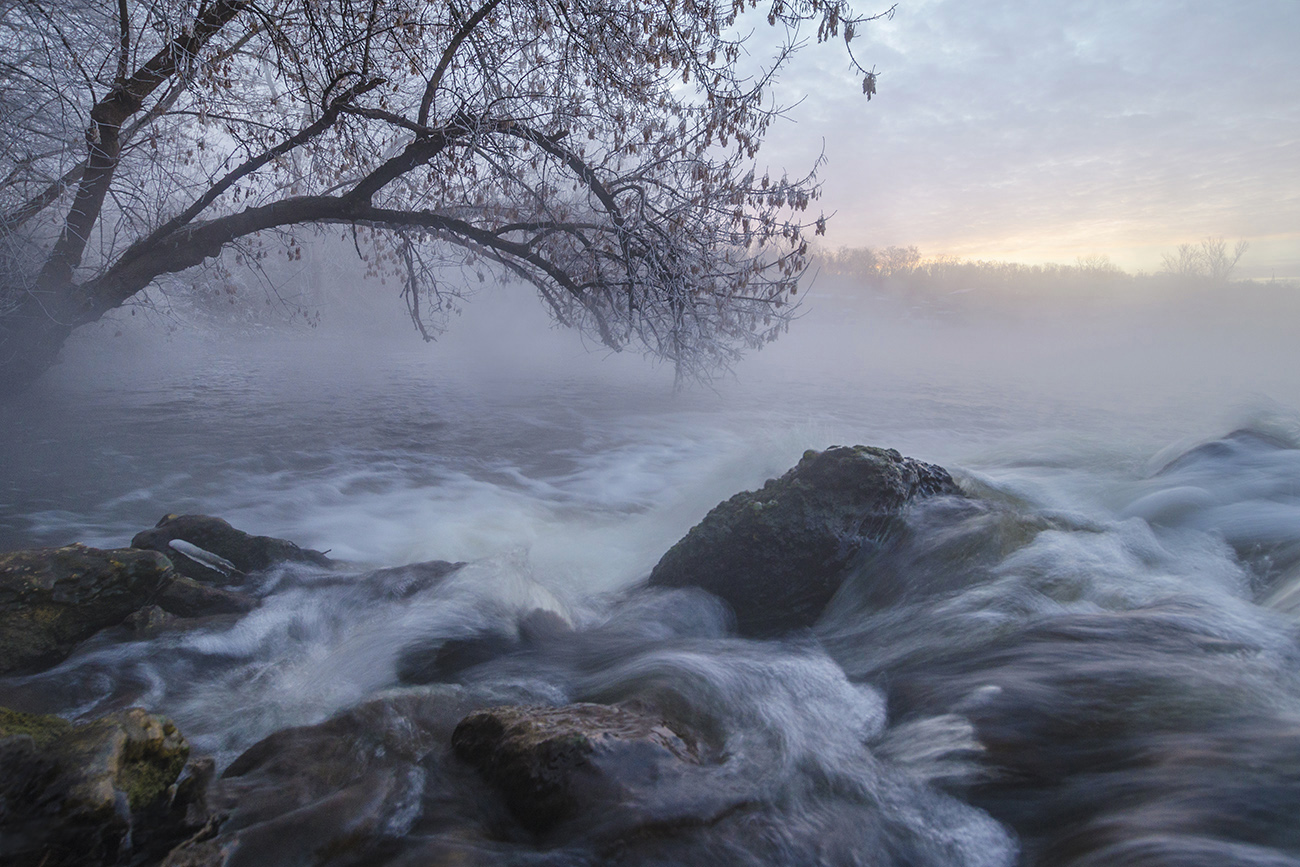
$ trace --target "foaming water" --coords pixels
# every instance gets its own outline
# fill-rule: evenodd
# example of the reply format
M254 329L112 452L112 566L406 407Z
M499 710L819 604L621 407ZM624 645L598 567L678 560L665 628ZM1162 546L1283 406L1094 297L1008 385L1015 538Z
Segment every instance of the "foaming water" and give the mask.
M218 514L238 527L324 550L351 565L331 573L282 566L250 588L262 604L244 617L211 617L146 639L109 629L50 672L0 680L0 704L86 717L138 703L172 716L198 750L226 765L257 740L288 726L310 725L365 703L439 702L460 709L496 702L649 702L700 732L712 763L698 776L664 781L641 808L701 828L675 842L644 842L628 863L847 864L1292 864L1300 846L1285 809L1299 798L1300 455L1295 395L1273 359L1205 379L1214 364L1180 342L1188 365L1135 370L1108 353L1124 336L1020 343L946 326L832 322L836 351L788 368L806 345L770 352L718 390L673 394L666 372L485 371L432 354L334 344L199 346L165 371L122 354L85 379L66 368L0 418L0 549L70 543L120 547L167 512ZM697 591L650 592L638 586L660 556L717 502L785 471L806 449L864 441L948 466L972 499L938 499L914 510L899 540L855 569L814 630L776 642L737 639L723 604ZM436 685L402 685L441 647L486 636L507 651L463 660ZM596 863L609 827L594 828L545 863ZM390 819L412 837L412 859L433 839L401 797ZM391 567L437 559L468 564L434 581ZM524 642L536 611L546 612L563 637ZM437 770L421 763L402 770L413 792L433 785ZM1242 380L1258 381L1268 397L1245 398Z

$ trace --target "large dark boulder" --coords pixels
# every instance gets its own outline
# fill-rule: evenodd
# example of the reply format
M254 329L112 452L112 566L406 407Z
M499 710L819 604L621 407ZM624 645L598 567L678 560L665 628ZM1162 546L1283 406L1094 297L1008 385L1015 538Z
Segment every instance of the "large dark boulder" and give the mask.
M593 704L576 704L557 707L502 706L470 714L456 727L451 740L456 755L473 766L500 792L519 823L535 833L543 833L581 812L603 813L615 805L634 800L637 788L651 787L676 765L699 763L697 747L655 714L622 707Z
M121 623L128 615L146 605L170 582L174 574L169 559L155 552L131 549L99 550L76 544L60 548L25 550L0 554L0 674L36 670L56 664L68 656L76 645L103 628Z
M220 518L201 515L181 515L167 514L153 529L140 532L132 540L132 547L157 551L167 555L181 574L199 581L218 584L237 584L242 582L248 573L263 571L279 563L302 563L322 567L331 567L332 561L321 552L302 548L290 541L264 536L256 536L236 529Z
M190 752L187 742L171 722L136 707L78 726L56 717L26 714L0 708L0 863L14 867L47 867L104 865L157 859L207 819L202 797L211 771L210 761L192 765L184 779L180 778Z
M821 452L807 451L797 466L757 491L740 493L716 507L662 558L650 575L649 585L665 587L700 587L724 599L733 608L741 635L766 637L813 624L834 595L854 559L880 548L900 529L903 514L910 503L924 497L961 493L945 469L902 456L898 451L861 446L835 446Z

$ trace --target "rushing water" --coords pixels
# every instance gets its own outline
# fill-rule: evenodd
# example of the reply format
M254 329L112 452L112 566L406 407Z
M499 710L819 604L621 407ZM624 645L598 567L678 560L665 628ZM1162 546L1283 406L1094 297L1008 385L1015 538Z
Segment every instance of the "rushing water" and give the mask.
M665 781L665 810L710 815L726 798L765 805L746 833L702 830L677 843L645 844L624 860L652 863L1081 864L1300 864L1300 653L1300 450L1295 351L1287 341L1189 328L1167 336L1095 322L1085 333L1063 324L1029 335L1008 328L834 321L767 353L716 389L673 394L663 373L594 359L546 366L498 345L491 366L463 347L432 351L305 339L286 345L174 344L168 365L96 346L78 347L41 389L6 407L0 426L0 549L72 543L116 548L169 512L218 514L242 529L291 539L357 565L345 574L283 568L263 577L256 611L137 641L109 630L48 673L0 680L0 704L86 717L136 703L173 717L196 748L226 765L254 742L283 727L316 723L368 699L447 688L397 686L402 648L515 627L521 615L542 607L577 627L564 649L470 668L455 701L613 701L651 694L713 733L726 756L704 793ZM976 500L917 508L907 537L885 558L851 577L815 630L782 641L754 642L728 635L725 610L699 593L625 594L714 503L786 470L805 449L862 441L947 466ZM446 581L412 591L361 578L367 569L432 559L469 563ZM410 840L439 840L418 810L393 810ZM600 861L581 841L551 852L559 864ZM501 863L530 848L502 843ZM424 770L407 781L430 794Z

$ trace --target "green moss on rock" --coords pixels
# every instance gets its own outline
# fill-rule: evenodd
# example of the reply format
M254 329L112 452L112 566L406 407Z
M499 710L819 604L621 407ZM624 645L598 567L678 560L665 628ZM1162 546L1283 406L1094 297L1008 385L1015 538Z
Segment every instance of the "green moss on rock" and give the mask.
M86 865L117 863L122 846L183 837L186 804L173 804L172 792L189 756L189 746L171 721L136 708L77 725L56 717L27 714L0 707L0 827L0 860L7 864ZM191 799L203 797L201 792L190 792ZM130 811L122 810L124 799Z
M0 553L0 674L38 670L61 662L81 642L101 629L121 623L128 615L144 606L173 578L171 562L159 553L129 549L100 550L77 544L58 548L25 550Z
M30 714L0 707L0 738L14 736L30 736L38 749L44 749L71 730L72 724L58 716Z

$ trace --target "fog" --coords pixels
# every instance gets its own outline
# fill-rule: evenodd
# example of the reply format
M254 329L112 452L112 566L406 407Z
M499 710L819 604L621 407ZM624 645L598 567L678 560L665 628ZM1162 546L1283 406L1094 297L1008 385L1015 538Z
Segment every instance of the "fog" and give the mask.
M1258 398L1290 403L1296 396L1294 323L1300 315L1300 286L1292 281L1236 281L1219 285L1165 275L1136 282L1077 279L1068 292L1049 278L1023 277L1012 287L974 285L959 278L917 290L826 272L816 262L804 278L794 323L778 341L747 352L743 360L708 381L686 383L684 400L716 399L721 407L730 395L795 383L864 387L902 381L926 382L930 387L990 388L1034 394L1043 400L1107 406L1111 395L1151 401L1153 410L1174 400L1233 407ZM155 291L139 304L78 333L59 368L45 381L47 388L101 387L148 371L152 365L183 366L195 352L238 359L248 346L264 364L280 364L288 384L323 360L334 359L332 376L366 381L394 357L408 359L433 380L463 380L503 389L544 379L621 383L653 391L672 388L672 367L629 350L615 353L591 337L557 325L531 287L517 281L480 284L455 273L445 286L451 308L428 343L415 330L396 288L362 278L362 268L348 253L319 244L304 269L271 275L276 285L250 279L231 304L203 305L182 292L171 296Z
M450 553L428 534L426 508L366 495L387 517L382 532L369 520L349 529L348 473L383 476L382 489L437 486L418 465L447 466L525 491L571 472L584 460L604 460L613 491L581 494L634 508L646 494L677 485L691 460L709 454L709 484L683 494L693 505L645 540L625 567L629 579L713 502L785 469L806 449L859 441L969 468L1045 460L1119 461L1137 474L1155 457L1249 425L1293 435L1300 415L1295 286L1241 283L1215 289L1166 283L1162 291L1119 295L1112 291L1031 302L975 290L918 298L880 293L848 278L813 276L789 332L710 381L675 390L673 370L629 352L614 353L552 322L529 288L520 284L488 284L466 299L436 342L421 341L392 292L332 285L312 295L320 320L313 329L273 313L258 321L123 312L73 338L60 364L6 414L3 529L6 544L120 543L167 511L232 512L318 547L349 550L370 562L481 556L535 543L540 531L530 524L515 539L506 525L489 541L457 542ZM275 503L264 500L266 484L276 488ZM389 447L405 455L393 465Z
M95 111L14 63L0 102L32 115L2 136L9 164L0 287L0 369L41 374L30 389L0 401L0 553L72 545L118 550L178 515L209 516L313 550L304 560L240 567L188 537L162 543L156 587L124 614L26 668L0 666L0 707L87 722L136 705L170 718L206 765L165 792L208 792L217 809L183 863L618 865L961 867L1300 865L1300 340L1297 3L1251 0L1215 9L1185 0L1116 3L919 0L861 24L851 45L838 6L788 4L738 49L692 4L667 4L663 14L700 32L676 42L642 5L489 2L465 21L454 5L286 8L264 21L247 5L67 7L85 34L58 33L60 6L35 3L4 39L50 59L91 56L116 79ZM539 831L522 812L545 786L500 782L506 748L480 745L477 769L453 736L475 712L502 709L559 732L545 775L574 757L574 813ZM155 864L172 844L120 790L121 863ZM62 596L41 609L24 600L35 579L15 568L0 576L0 626L57 618ZM821 583L826 596L790 621L771 603L772 633L746 631L744 605ZM694 363L779 323L794 303L784 334L694 378L634 347ZM765 579L766 561L737 568L732 589L707 583L769 540L809 549ZM0 756L46 786L37 740L0 727ZM38 832L8 833L31 792L0 785L0 861ZM734 547L684 565L680 584L649 578L703 536ZM97 119L123 97L128 67L158 51L136 77L138 126ZM194 14L244 27L207 47L178 17ZM844 485L861 466L783 476L824 458L869 463L881 479ZM814 25L832 36L764 79L782 42L810 42ZM592 709L636 724L590 735L572 723ZM87 144L114 148L111 171L72 169ZM71 322L108 308L43 368ZM38 120L62 149L27 153ZM289 32L320 43L289 63ZM863 487L894 485L907 489L889 506ZM705 97L699 79L721 57L725 67ZM815 452L859 443L891 452ZM795 295L784 279L812 258ZM194 75L173 61L194 43ZM822 187L795 181L818 164Z
M849 280L813 279L790 332L710 383L675 390L673 370L597 349L552 324L524 286L487 284L434 344L421 342L390 293L365 305L320 303L318 326L170 315L171 334L143 312L77 335L58 366L0 417L0 549L71 543L117 548L169 512L218 514L238 527L327 551L342 564L327 573L281 568L256 579L257 609L241 618L213 617L144 637L107 630L48 672L0 679L0 702L85 718L140 703L174 718L195 750L226 766L268 734L379 707L407 727L412 702L537 705L664 695L726 734L726 757L701 788L665 777L655 795L690 816L737 791L757 805L780 841L700 820L678 842L684 864L728 838L741 865L806 864L837 846L833 863L854 863L876 827L923 842L928 856L886 855L881 863L1009 866L1094 816L1133 824L1122 843L1232 815L1267 858L1287 851L1269 806L1292 795L1273 781L1295 763L1289 735L1300 711L1292 670L1300 581L1295 498L1300 423L1293 288L1244 284L1211 291L1193 285L1118 299L1103 292L1032 303L969 291L917 298L872 292ZM840 443L882 445L947 467L972 498L956 512L916 510L905 542L870 570L853 574L813 630L773 642L736 638L723 604L698 595L638 591L657 559L720 501L781 474L809 450ZM576 628L546 653L490 659L444 684L404 684L404 653L486 635L516 635L520 618L540 607ZM368 569L434 560L467 562L455 576L404 596L385 589ZM985 767L1038 768L1068 759L1063 785L1022 786L1014 774L968 790ZM1239 842L1175 832L1157 846L1175 861L1187 846L1218 864ZM421 770L447 752L436 750L411 772L433 804L446 796L442 776ZM585 864L588 839L580 833L547 850L555 863ZM300 770L286 763L263 781L275 804ZM1235 801L1194 799L1231 767ZM443 838L417 824L389 843L400 851ZM277 832L286 846L308 847L308 826L290 819ZM1189 744L1196 761L1123 759ZM481 843L529 854L531 841ZM1123 766L1091 776L1117 753ZM998 752L1028 737L1036 747Z

